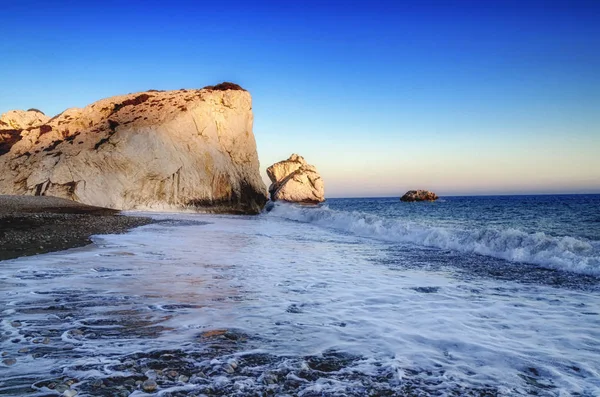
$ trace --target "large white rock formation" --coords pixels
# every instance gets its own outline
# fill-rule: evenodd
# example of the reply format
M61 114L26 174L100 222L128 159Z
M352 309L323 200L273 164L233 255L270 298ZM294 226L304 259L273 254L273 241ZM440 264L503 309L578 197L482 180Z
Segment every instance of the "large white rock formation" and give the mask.
M291 202L313 204L319 203L325 201L324 192L324 185L322 179L314 166L307 164L303 157L293 153L288 159L274 164L267 169L267 173L272 183L269 188L271 200L276 201L278 200Z
M153 210L184 209L197 209L215 212L258 213L266 201L266 189L259 175L259 164L252 127L253 121L251 95L231 82L198 90L151 91L103 99L84 108L71 108L40 125L0 124L0 194L48 195L66 198L86 204L124 210L135 209Z

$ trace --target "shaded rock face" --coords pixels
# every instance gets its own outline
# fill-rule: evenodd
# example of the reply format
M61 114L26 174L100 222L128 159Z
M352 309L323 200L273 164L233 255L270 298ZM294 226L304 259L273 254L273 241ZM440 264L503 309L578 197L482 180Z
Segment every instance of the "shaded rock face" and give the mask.
M325 201L324 192L324 185L322 179L314 166L307 164L303 157L293 153L288 159L274 164L267 169L267 173L272 183L269 188L271 200L276 201L278 200L291 202L313 204L319 203Z
M404 194L399 200L406 202L425 201L434 201L438 199L438 197L435 193L425 190L411 190Z
M260 177L256 144L252 130L253 120L251 95L239 86L227 83L199 90L153 91L106 98L81 109L71 108L56 116L25 128L23 124L0 124L0 194L45 195L65 198L91 205L123 210L174 210L189 209L233 213L259 213L266 201L266 188Z

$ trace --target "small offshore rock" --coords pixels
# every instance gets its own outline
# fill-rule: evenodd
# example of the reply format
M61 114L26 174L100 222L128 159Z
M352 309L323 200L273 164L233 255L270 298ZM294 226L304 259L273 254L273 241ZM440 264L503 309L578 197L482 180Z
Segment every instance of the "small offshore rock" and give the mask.
M25 347L20 349L17 351L20 353L25 353L29 352L29 348Z
M91 382L90 385L95 388L99 388L103 386L104 383L103 382L101 379L96 379Z
M229 364L227 364L223 366L224 371L230 374L231 374L235 372L235 369Z
M156 390L158 385L157 384L154 380L148 379L142 383L142 389L146 392L152 392Z
M69 390L64 391L63 396L68 397L73 397L77 395L78 393L78 391L71 389L67 389Z
M58 384L57 386L56 384L55 390L59 393L63 393L69 389L69 387L64 384Z
M324 190L324 185L320 175L314 166L307 164L303 157L293 153L288 159L274 164L267 168L267 173L272 183L269 188L270 197L272 201L283 201L307 204L317 204L325 201Z
M403 195L400 199L401 201L406 202L432 201L438 200L438 196L434 193L426 190L410 190Z
M11 326L17 328L22 326L22 323L19 321L13 321L12 323L11 321Z
M8 358L1 361L7 366L11 366L17 363L16 359L12 358Z

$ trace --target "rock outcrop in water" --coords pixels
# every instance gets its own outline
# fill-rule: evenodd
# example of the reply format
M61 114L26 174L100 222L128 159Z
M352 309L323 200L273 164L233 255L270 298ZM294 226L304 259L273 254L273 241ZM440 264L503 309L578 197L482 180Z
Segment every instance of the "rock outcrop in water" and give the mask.
M438 197L435 193L425 190L411 190L404 194L400 199L401 201L406 202L431 201L434 201L438 199Z
M271 200L276 201L284 201L300 203L313 204L319 203L325 201L324 192L324 185L321 177L314 166L307 164L303 157L293 153L288 159L274 164L267 169L267 173L272 183L269 188Z
M37 112L13 112L3 115L0 127L0 194L43 195L62 197L86 204L122 210L137 209L159 210L192 208L214 212L259 213L266 201L266 188L260 177L259 164L252 127L253 120L251 95L236 84L226 83L197 90L152 91L106 98L81 109L71 108L49 120ZM10 115L21 114L20 118Z

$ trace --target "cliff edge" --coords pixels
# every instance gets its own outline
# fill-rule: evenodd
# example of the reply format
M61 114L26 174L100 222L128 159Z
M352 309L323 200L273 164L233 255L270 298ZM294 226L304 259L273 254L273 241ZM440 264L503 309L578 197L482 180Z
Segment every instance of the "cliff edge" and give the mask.
M252 128L253 120L251 95L232 82L218 85L193 90L161 91L154 90L103 99L83 108L71 108L50 119L11 112L2 116L0 126L0 194L17 195L43 195L60 197L91 205L122 210L173 210L190 209L214 212L258 214L266 202L266 188L260 177L258 156ZM20 114L17 122L13 114Z

